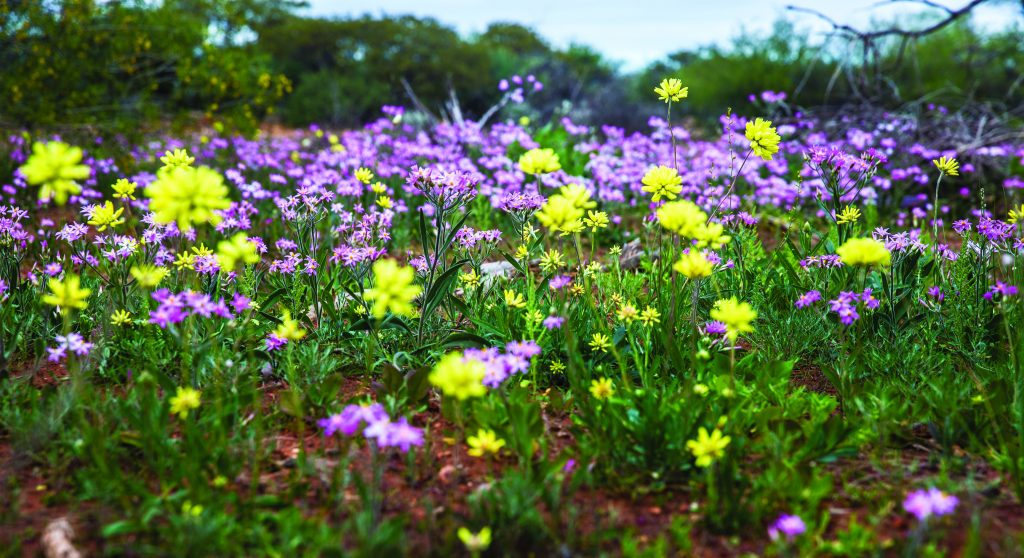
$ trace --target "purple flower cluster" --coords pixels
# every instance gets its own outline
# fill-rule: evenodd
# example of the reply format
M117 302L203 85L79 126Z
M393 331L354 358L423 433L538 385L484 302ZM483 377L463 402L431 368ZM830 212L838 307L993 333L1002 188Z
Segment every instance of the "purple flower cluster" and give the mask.
M511 342L506 345L504 354L499 348L494 347L486 349L467 349L464 353L464 359L481 361L485 366L486 372L483 381L484 385L493 388L500 386L508 377L518 373L524 373L529 370L532 358L540 354L542 349L535 341L520 341L518 342Z
M838 315L841 323L848 326L860 318L857 308L858 304L862 303L865 308L871 310L875 309L879 306L879 302L872 294L872 289L869 288L860 293L849 291L840 292L837 298L829 301L830 310Z
M82 336L77 333L70 333L66 335L59 335L55 337L56 346L51 348L47 348L48 354L48 360L51 362L58 362L64 359L69 351L78 356L86 356L93 347L94 343L85 342Z
M801 295L794 304L796 308L801 309L805 308L822 299L822 297L820 292L816 290L811 290Z
M996 279L996 283L989 288L991 289L982 296L987 300L994 301L997 294L1001 300L1002 299L1007 297L1016 296L1018 293L1018 287L1004 283Z
M396 447L407 453L412 446L422 446L424 442L424 431L409 424L407 418L403 417L393 422L381 404L372 404L352 404L345 407L341 412L319 420L318 424L324 431L325 436L330 437L339 432L346 436L354 436L362 427L362 434L368 440L374 440L379 447Z
M943 516L952 513L955 509L959 501L956 496L946 494L936 488L932 488L925 490L917 490L909 493L903 503L903 508L916 517L919 521L923 521L932 516Z
M820 256L810 256L800 261L799 264L802 268L806 269L811 267L824 268L837 268L842 266L841 258L837 255L824 255Z
M175 294L165 288L152 292L152 298L158 302L159 306L154 310L150 312L149 323L155 324L165 330L169 325L180 323L192 314L205 318L216 316L226 319L230 319L234 317L225 301L221 299L215 302L207 294L190 291ZM248 298L237 294L231 304L237 313L243 311L249 307L251 302Z
M779 540L780 536L784 536L786 541L791 541L798 536L806 532L806 526L803 520L797 515L782 514L768 527L768 533L771 540L775 541Z

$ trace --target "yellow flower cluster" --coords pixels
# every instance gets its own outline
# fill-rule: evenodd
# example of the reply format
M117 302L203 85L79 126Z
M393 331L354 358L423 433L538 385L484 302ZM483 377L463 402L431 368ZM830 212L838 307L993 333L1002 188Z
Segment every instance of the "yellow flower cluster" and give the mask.
M959 176L959 164L955 158L940 157L939 159L932 161L933 163L942 174L952 176Z
M521 170L525 173L534 175L551 173L561 169L558 155L554 153L554 150L549 148L537 148L525 152L519 159L518 163Z
M32 145L32 154L23 166L19 169L29 184L41 186L38 199L45 201L53 200L59 205L65 205L70 195L81 193L81 186L75 181L89 178L91 168L81 163L83 153L81 149L58 141L43 143L37 142Z
M414 284L415 270L409 266L401 267L394 259L383 259L373 263L374 287L366 290L363 295L364 299L373 302L372 314L378 320L383 318L388 311L396 315L415 316L415 311L411 303L422 291L422 287Z
M763 160L768 161L772 159L773 155L779 151L779 143L781 139L775 128L771 126L772 122L759 117L753 122L746 122L745 134L755 155L760 156Z
M843 264L857 266L868 266L872 265L887 266L891 263L891 253L885 247L884 243L871 238L854 238L847 241L836 250Z
M688 96L688 87L683 87L681 80L674 78L668 78L662 80L658 87L653 90L658 96L659 99L667 103L680 101Z
M706 277L711 275L713 267L710 261L705 257L703 253L694 248L684 255L674 264L673 269L682 275L690 279L694 279Z
M453 352L445 355L435 366L428 378L432 385L436 386L447 396L454 397L460 401L473 397L479 397L486 394L486 388L482 383L486 373L486 367L483 362L475 359L464 359L462 353Z
M727 331L726 335L730 341L735 342L740 334L755 331L751 323L757 318L757 312L747 303L734 298L718 300L710 312L711 319L725 323Z
M80 278L76 275L67 275L63 281L54 278L47 281L50 294L42 296L42 301L46 304L57 307L62 314L66 313L71 309L84 309L88 307L86 300L92 292L90 289L81 288Z
M240 261L244 264L255 264L261 259L257 253L257 247L253 242L249 241L245 233L239 232L230 239L218 243L216 256L220 267L222 271L232 271Z
M679 175L676 169L660 165L649 170L642 179L643 187L643 191L652 194L652 201L657 202L663 197L669 200L674 200L682 190L682 179Z
M151 200L149 208L154 214L154 221L161 224L177 222L178 228L184 232L194 225L209 222L218 223L221 218L214 211L229 208L228 189L220 173L208 167L169 166L160 171L156 180L146 188L145 193Z
M656 213L657 218L662 227L682 237L697 240L697 247L717 249L731 241L731 237L725 234L722 225L717 223L708 223L708 215L690 200L679 200L667 203L659 208Z

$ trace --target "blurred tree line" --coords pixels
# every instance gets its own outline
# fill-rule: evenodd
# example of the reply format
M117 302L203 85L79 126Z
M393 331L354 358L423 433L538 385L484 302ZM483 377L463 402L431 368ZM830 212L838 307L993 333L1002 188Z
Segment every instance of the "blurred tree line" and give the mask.
M425 106L435 111L450 101L453 90L466 117L477 118L502 97L497 82L514 74L534 74L546 87L531 96L529 116L543 120L566 113L577 121L643 129L650 114L659 110L650 89L665 76L681 77L690 88L689 100L680 106L686 115L699 122L713 122L725 106L742 113L751 110L751 95L765 90L786 91L790 105L821 107L866 103L893 109L913 100L946 105L983 104L1021 114L1024 67L1024 32L1020 24L996 33L981 33L966 18L912 42L880 41L869 59L853 40L833 38L825 43L783 20L767 34L740 36L727 45L681 50L637 72L625 73L613 62L586 46L554 47L530 28L512 23L497 23L467 38L437 20L410 16L338 18L299 17L296 10L303 3L295 0L63 0L0 0L0 90L7 101L0 105L0 126L100 126L137 128L141 118L201 116L249 129L270 113L290 127L316 123L340 127L358 125L380 114L381 105L411 105L405 82Z

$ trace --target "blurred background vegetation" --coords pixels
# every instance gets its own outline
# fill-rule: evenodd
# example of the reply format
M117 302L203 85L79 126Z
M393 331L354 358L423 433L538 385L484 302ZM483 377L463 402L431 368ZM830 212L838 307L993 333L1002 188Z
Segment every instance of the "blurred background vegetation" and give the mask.
M641 129L656 106L650 88L664 76L679 76L690 86L690 98L681 107L694 122L713 123L725 107L747 113L761 90L785 91L790 105L817 110L867 103L886 110L931 102L954 110L973 105L1019 119L1024 101L1024 29L1019 22L997 33L981 33L965 17L914 41L880 38L868 57L855 40L835 36L823 42L789 21L779 21L769 34L739 36L727 45L681 50L637 72L625 73L612 61L582 44L558 49L526 26L497 22L475 36L461 36L441 21L410 16L339 19L300 17L297 0L64 0L0 0L0 128L132 133L152 126L203 121L250 132L267 119L289 126L319 125L354 127L380 115L381 105L410 105L410 88L428 109L439 111L455 92L465 117L475 119L503 97L496 84L514 74L534 74L546 87L530 97L530 117L545 119L566 114L578 122ZM919 16L923 25L942 15L933 13Z

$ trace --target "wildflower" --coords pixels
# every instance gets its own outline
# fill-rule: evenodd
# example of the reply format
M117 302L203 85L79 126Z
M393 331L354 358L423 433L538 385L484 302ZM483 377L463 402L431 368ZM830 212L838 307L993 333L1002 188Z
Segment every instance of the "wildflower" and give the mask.
M561 231L574 228L578 222L579 224L584 214L583 210L577 207L570 199L558 194L550 197L536 214L538 221L544 226L554 231Z
M374 193L378 195L386 193L386 186L382 182L378 181L371 185L371 189Z
M695 245L698 248L710 248L716 250L720 248L731 241L731 236L724 234L724 229L722 225L718 223L706 223L697 227L693 238L697 241Z
M86 357L94 346L93 343L86 342L80 334L76 333L69 333L66 335L59 335L55 337L56 347L46 349L49 354L48 359L51 362L57 362L65 358L68 350L78 356Z
M565 323L565 318L558 316L551 315L543 319L542 325L547 329L550 330L558 329Z
M553 361L549 366L550 371L555 374L562 374L565 370L565 366L562 362L558 361Z
M604 212L598 211L589 211L586 218L583 220L585 225L593 231L607 227L609 223L608 215Z
M457 533L460 540L471 554L478 555L487 549L491 543L492 535L490 527L484 527L479 532L474 534L465 527L460 527Z
M543 271L550 273L555 271L565 265L561 252L554 249L550 249L542 257L540 261L540 266Z
M724 456L724 451L732 439L728 436L723 436L721 431L717 428L709 435L708 431L704 427L700 427L698 433L697 439L687 441L687 447L696 459L696 465L699 467L709 467L715 460Z
M460 274L460 282L467 288L472 289L477 287L480 283L481 278L479 274L477 274L475 270L471 270L468 273Z
M838 315L841 323L848 326L861 317L857 311L856 304L859 299L857 293L845 291L840 293L837 299L829 301L830 310Z
M549 173L557 171L561 169L558 155L554 153L554 150L549 148L542 149L538 148L527 151L520 157L518 162L520 170L527 174L536 175Z
M805 308L818 301L821 300L821 293L816 290L811 290L801 295L794 304L796 308L801 309Z
M190 501L186 501L182 503L181 511L182 515L186 516L190 516L194 518L201 516L204 510L203 506L198 504L194 504Z
M667 203L660 207L656 213L657 218L662 227L683 237L696 238L699 230L707 220L707 214L691 201L687 200L680 200Z
M683 87L681 81L676 78L668 78L662 80L658 87L653 90L658 96L659 99L667 103L680 101L688 96L688 87Z
M185 419L191 410L199 408L201 400L200 396L200 392L190 387L178 387L176 393L170 400L170 410L172 414L177 414L180 419Z
M886 249L883 242L870 238L854 238L848 240L835 251L845 265L859 265L868 266L873 265L888 266L891 262L891 255L890 251Z
M624 323L628 324L636 320L638 316L638 310L631 304L625 303L619 306L617 313L617 318Z
M97 227L97 231L101 232L110 227L112 228L124 223L124 219L119 218L124 211L124 208L119 208L115 211L112 203L108 201L103 205L96 205L91 208L91 216L87 223Z
M111 325L120 327L121 326L129 325L131 322L132 314L122 309L114 312L111 316Z
M32 154L24 165L19 168L28 183L34 185L40 185L39 199L46 201L53 200L59 205L65 205L70 195L81 193L81 186L75 181L87 179L90 174L90 168L81 163L83 153L81 149L58 141L52 141L45 143L35 142L32 147Z
M757 313L748 303L739 301L734 297L729 299L718 300L710 313L711 318L725 324L727 329L726 335L734 343L740 334L754 331L751 322L757 317Z
M927 290L927 294L932 298L936 299L936 301L941 303L944 299L944 294L939 286L936 285L931 287Z
M181 231L189 230L193 223L219 222L221 218L215 211L229 208L228 190L220 173L208 167L176 166L158 174L158 178L146 188L145 195L151 199L150 209L154 214L154 222L161 224L176 222Z
M745 132L746 137L750 142L750 146L754 153L765 161L769 161L779 150L779 143L781 139L777 133L771 122L758 117L755 121L746 123Z
M707 385L699 383L693 386L692 390L694 394L703 397L707 395L710 390Z
M435 366L428 378L432 385L436 386L447 396L451 396L461 401L471 397L479 397L486 394L486 388L482 382L488 370L483 362L474 358L464 358L462 354L453 352L445 355Z
M48 286L50 294L42 296L42 301L49 305L58 307L60 313L65 313L70 309L83 309L87 308L88 304L86 300L91 293L90 289L82 289L80 279L77 275L67 275L63 281L56 279L49 279Z
M167 150L160 159L166 169L182 168L191 166L191 164L196 160L188 154L186 150L182 149L177 149L173 151Z
M682 179L679 175L676 169L661 165L648 170L642 179L643 186L642 191L653 194L652 201L657 202L663 197L669 200L674 200L682 190Z
M615 388L612 382L609 378L593 379L589 390L591 394L595 399L602 400L608 399L610 397L615 393Z
M113 197L119 199L136 201L135 192L138 184L123 178L116 181L112 188L114 192Z
M133 266L129 271L133 278L137 281L139 285L145 288L153 288L159 285L162 280L169 274L169 270L165 268L156 266L149 264L144 264L139 266Z
M955 158L940 157L939 159L932 161L941 174L951 176L959 176L959 164Z
M298 341L305 337L307 332L299 326L298 322L292 318L289 310L286 309L282 311L281 322L274 331L272 335L282 340L289 341Z
M674 264L673 269L682 275L690 279L696 279L706 277L711 275L713 267L710 261L699 251L695 249L691 249L688 253L682 255L678 261Z
M947 515L953 512L958 504L958 498L952 495L948 495L934 487L927 490L917 490L909 493L903 503L903 508L916 517L919 521L923 521L932 515L939 516Z
M590 191L585 187L579 184L573 183L560 187L559 194L570 201L577 209L584 210L596 208L596 202L591 199L592 197Z
M422 288L414 283L415 271L411 266L400 267L394 259L383 259L373 263L374 287L366 290L363 295L366 300L373 302L372 314L378 320L382 319L388 311L396 315L415 316L415 311L411 302L422 292Z
M786 541L791 541L796 537L806 532L806 525L799 516L786 514L782 514L776 520L768 529L769 538L774 541L778 540L780 533L785 537Z
M573 283L569 288L569 293L574 296L579 296L583 294L584 290L583 286L577 283Z
M1011 209L1008 213L1008 223L1013 224L1017 223L1019 221L1024 220L1024 204L1021 204L1017 209Z
M649 326L660 323L660 312L651 306L647 306L640 315L640 320L645 326Z
M836 216L836 222L840 225L848 223L853 224L857 222L861 215L861 211L857 208L852 206L848 206Z
M356 179L360 182L364 184L369 184L374 177L374 173L370 169L363 167L359 167L354 174Z
M197 256L186 251L181 253L177 254L174 264L176 268L180 270L185 269L193 269L195 264L196 257Z
M1005 283L996 279L996 283L990 287L990 291L986 292L983 296L986 300L992 301L995 295L999 295L1003 298L1018 295L1018 289L1016 286Z
M608 336L600 333L593 334L589 343L588 344L593 351L605 353L611 346L610 340Z
M380 196L376 201L377 205L384 209L392 209L394 205L392 199L388 196Z
M467 453L472 456L477 457L481 457L488 453L493 454L497 454L506 443L503 439L498 438L496 434L491 430L478 429L476 436L468 436L467 443L470 447Z
M239 232L229 240L219 242L217 248L216 257L221 270L233 271L239 261L245 264L254 264L260 261L256 244L250 241L244 233Z
M522 294L510 289L506 289L504 292L504 296L505 304L511 308L517 309L526 308L526 301Z

